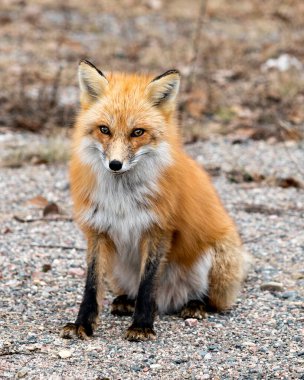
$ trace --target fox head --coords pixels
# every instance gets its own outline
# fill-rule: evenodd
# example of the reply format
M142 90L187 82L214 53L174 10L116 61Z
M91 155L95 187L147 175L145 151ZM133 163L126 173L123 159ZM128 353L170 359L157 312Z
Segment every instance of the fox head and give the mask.
M180 80L180 75L178 71L172 70L154 78L149 75L144 75L113 73L106 75L89 62L85 60L80 62L78 74L79 78L81 111L76 124L77 145L81 150L80 154L83 160L88 164L96 166L101 165L112 174L122 174L134 169L137 165L149 158L164 154L164 147L168 147L172 139L176 136L175 125L172 121L174 117L176 101Z

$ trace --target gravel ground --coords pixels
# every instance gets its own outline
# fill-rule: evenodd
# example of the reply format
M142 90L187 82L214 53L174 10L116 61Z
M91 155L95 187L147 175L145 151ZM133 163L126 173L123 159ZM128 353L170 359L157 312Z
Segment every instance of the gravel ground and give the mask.
M112 295L107 293L99 326L93 338L87 342L75 340L66 341L59 338L59 329L66 322L75 318L83 291L85 267L84 251L85 243L78 229L69 219L57 220L43 220L39 209L27 201L39 194L56 203L70 216L71 208L66 166L26 166L14 169L2 168L0 174L0 269L1 291L0 350L0 378L59 379L298 379L304 379L303 303L304 299L304 269L303 262L304 240L304 190L293 187L283 188L255 182L232 183L227 178L227 172L236 168L272 177L289 176L301 180L298 167L303 168L303 143L268 145L262 142L250 142L234 145L227 139L219 138L187 147L188 151L216 174L213 180L227 208L236 220L247 248L255 258L255 263L235 307L225 314L209 314L207 319L190 326L176 316L157 317L155 326L158 336L156 342L132 343L122 340L122 334L130 322L129 318L112 317L109 312ZM271 282L278 282L277 291L266 290ZM10 137L0 139L0 151L4 149L3 141L9 141ZM15 220L14 215L29 220L25 223ZM23 140L31 142L33 138L25 136Z

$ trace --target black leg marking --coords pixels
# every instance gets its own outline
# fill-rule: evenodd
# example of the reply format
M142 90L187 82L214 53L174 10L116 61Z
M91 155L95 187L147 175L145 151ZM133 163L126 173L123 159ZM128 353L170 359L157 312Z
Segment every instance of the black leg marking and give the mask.
M131 341L136 341L155 340L156 335L153 329L153 324L156 310L155 295L155 284L156 274L160 260L158 256L152 258L148 258L147 261L143 277L140 284L135 306L135 310L133 318L133 322L126 332L125 338Z
M121 316L129 316L133 315L135 307L135 301L134 299L130 299L127 295L121 295L117 297L116 297L113 301L111 309L111 313L114 315Z
M206 318L207 314L206 313L206 307L204 302L199 300L191 300L182 308L181 313L181 317L185 319L190 318L202 319Z
M75 323L69 323L62 328L61 335L62 338L72 338L73 336L77 336L82 339L87 339L88 337L93 335L93 330L95 326L96 320L98 316L97 289L97 280L96 265L96 261L94 258L88 268L88 269L84 293L83 299Z

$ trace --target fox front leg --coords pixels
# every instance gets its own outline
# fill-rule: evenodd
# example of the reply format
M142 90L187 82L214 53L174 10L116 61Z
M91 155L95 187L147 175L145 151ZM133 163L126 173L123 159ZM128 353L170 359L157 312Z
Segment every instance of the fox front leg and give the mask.
M98 318L99 310L97 299L98 285L100 281L99 280L98 260L100 252L99 251L99 245L97 241L88 250L88 267L85 288L83 297L75 323L67 323L62 329L60 335L63 338L68 339L74 337L78 337L84 340L93 335L93 333Z
M163 241L162 244L157 244L156 248L153 243L149 248L147 258L145 262L144 269L142 274L137 297L135 305L135 309L133 317L133 321L131 325L127 330L125 334L125 338L130 341L138 341L155 340L156 336L153 327L156 311L156 291L157 273L161 259L164 255L165 249L165 245Z

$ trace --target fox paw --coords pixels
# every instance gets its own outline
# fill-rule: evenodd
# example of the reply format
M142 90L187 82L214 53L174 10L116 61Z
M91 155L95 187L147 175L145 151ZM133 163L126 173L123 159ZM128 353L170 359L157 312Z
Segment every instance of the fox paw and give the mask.
M135 341L137 342L142 341L155 340L156 338L156 334L152 328L146 327L136 327L132 325L132 326L129 327L125 333L124 338L130 341Z
M84 325L79 324L75 323L67 323L62 329L61 328L60 337L66 339L70 339L76 337L77 337L83 340L88 340L91 335L92 337L93 333L93 329L91 325L90 324Z
M129 316L133 315L135 306L135 300L129 299L127 295L121 295L117 297L113 300L113 301L111 309L111 313L114 315L121 316Z
M181 311L181 317L185 319L192 318L199 319L203 319L207 317L207 314L205 309L205 305L200 301L196 300L191 300L193 301L190 301L185 305Z

